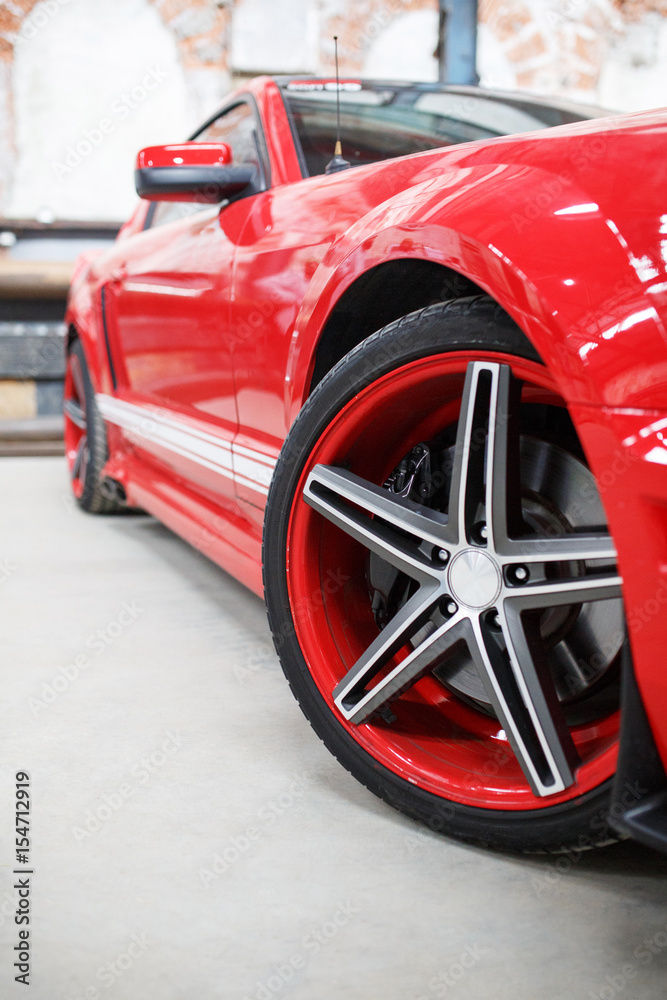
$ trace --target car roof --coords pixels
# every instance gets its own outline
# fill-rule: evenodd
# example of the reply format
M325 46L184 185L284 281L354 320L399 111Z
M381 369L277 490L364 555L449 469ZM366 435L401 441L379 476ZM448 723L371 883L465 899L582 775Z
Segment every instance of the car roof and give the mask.
M618 113L595 105L581 103L563 98L534 94L522 91L499 90L470 85L455 85L436 82L362 78L364 77L340 76L340 84L351 83L360 84L362 89L377 90L393 90L405 97L414 92L415 100L422 94L433 93L443 93L477 98L500 103L509 103L516 107L552 109L571 116L575 120L593 119L612 115ZM335 84L335 76L313 75L283 75L271 77L281 89L287 91L290 84L303 85L303 90L309 89L307 84ZM295 96L299 94L299 89L295 88Z

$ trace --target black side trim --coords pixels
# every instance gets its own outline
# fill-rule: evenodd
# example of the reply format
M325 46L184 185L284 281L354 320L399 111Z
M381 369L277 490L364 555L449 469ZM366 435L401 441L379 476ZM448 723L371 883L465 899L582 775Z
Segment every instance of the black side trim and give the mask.
M610 812L610 822L618 831L660 851L667 852L667 776L658 753L634 674L627 640L623 653L621 734L617 770L612 789Z
M117 388L117 381L115 369L111 351L110 342L108 331L106 307L106 286L102 285L100 293L103 330L107 355L112 384L115 391Z

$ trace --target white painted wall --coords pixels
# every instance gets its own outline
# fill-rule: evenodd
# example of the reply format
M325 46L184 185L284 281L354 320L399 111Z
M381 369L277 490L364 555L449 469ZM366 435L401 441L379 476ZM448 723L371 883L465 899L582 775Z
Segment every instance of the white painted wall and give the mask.
M134 158L142 146L183 139L194 125L186 112L186 89L173 35L165 28L155 8L145 0L113 0L112 4L93 0L72 0L52 17L39 19L39 3L28 22L36 30L23 30L16 44L13 82L16 118L17 164L7 210L9 215L34 218L40 210L49 210L58 218L123 220L129 215L136 201L133 184Z
M436 9L406 12L393 19L384 30L380 32L370 45L364 61L363 76L370 78L399 79L433 81L438 80L438 63L433 54L437 46L439 17L438 13Z
M603 65L598 88L600 103L604 106L630 111L649 108L667 106L667 20L656 13L649 13L639 22L629 25L623 35L617 38Z
M310 0L237 0L233 9L231 63L235 71L282 73L315 72L317 68L319 40L319 5Z
M480 80L480 86L492 89L516 89L516 66L510 61L505 48L489 25L483 23L478 25L477 50L477 69Z

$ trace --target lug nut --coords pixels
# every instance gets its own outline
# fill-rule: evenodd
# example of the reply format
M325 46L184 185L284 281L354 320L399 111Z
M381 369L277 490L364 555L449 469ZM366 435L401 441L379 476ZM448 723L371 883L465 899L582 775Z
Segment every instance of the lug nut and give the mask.
M514 568L514 576L517 582L522 583L526 582L528 580L529 574L527 567L522 565L520 565Z
M439 550L437 554L437 558L444 564L448 562L450 557L448 551L443 548Z
M493 632L497 634L502 633L502 625L499 613L495 610L491 610L487 615L485 621L488 628Z
M472 540L478 544L486 544L488 539L488 530L486 522L482 521L477 521L472 528Z
M447 597L442 598L438 605L440 613L444 618L448 618L454 615L458 610L458 605L451 597L447 596Z

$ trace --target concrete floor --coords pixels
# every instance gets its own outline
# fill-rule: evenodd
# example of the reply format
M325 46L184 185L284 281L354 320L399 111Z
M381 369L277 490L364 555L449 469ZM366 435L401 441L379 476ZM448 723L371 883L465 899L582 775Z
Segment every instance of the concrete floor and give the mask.
M210 1000L330 1000L435 1000L589 1000L654 1000L667 994L667 859L631 842L572 859L507 857L477 850L423 830L373 797L343 770L315 738L289 692L271 647L262 602L153 520L143 517L101 518L84 515L71 503L62 459L8 458L0 460L0 612L4 698L0 732L0 997L51 1000ZM32 791L31 989L14 982L14 909L13 787L17 770L30 772Z

